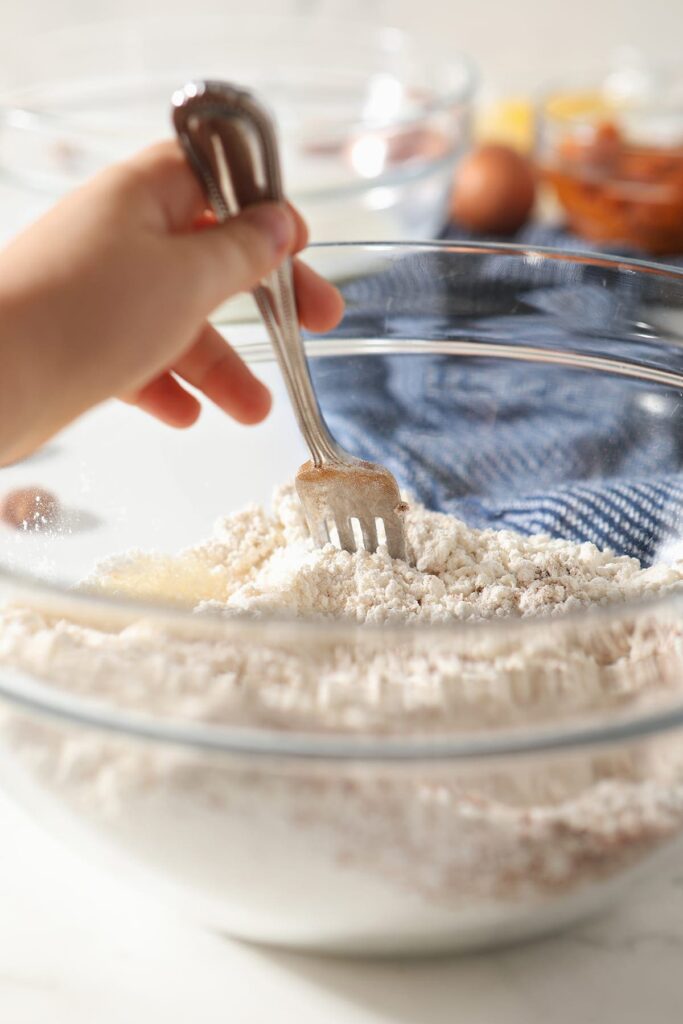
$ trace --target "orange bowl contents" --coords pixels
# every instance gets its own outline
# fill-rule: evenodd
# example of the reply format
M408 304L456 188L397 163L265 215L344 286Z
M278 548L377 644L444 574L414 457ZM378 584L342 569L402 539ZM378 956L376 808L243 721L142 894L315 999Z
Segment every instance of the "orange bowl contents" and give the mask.
M647 131L647 114L632 119L630 110L607 112L598 108L600 115L592 120L587 117L557 117L550 107L541 122L539 164L543 179L552 186L572 230L591 241L624 243L653 254L683 252L683 111L673 126L671 114L667 115L666 132Z

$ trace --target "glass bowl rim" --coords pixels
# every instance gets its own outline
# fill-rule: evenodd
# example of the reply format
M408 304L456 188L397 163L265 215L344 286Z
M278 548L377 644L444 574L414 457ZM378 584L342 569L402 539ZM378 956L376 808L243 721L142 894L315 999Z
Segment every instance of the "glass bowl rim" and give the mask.
M683 726L683 697L662 708L621 712L601 712L559 723L541 723L525 729L489 729L435 735L355 734L225 726L170 720L119 709L69 694L55 686L41 683L19 671L0 669L0 697L32 713L141 740L239 756L332 762L336 761L391 762L477 760L623 743ZM222 639L252 633L255 638L269 640L284 630L290 639L293 629L310 636L406 638L405 626L271 616L257 619L206 614L198 618L192 611L158 603L76 591L0 565L0 584L13 589L13 595L39 599L37 607L63 613L68 606L78 608L85 622L97 615L128 624L138 617L180 625L192 623L192 631L220 628ZM521 244L445 240L420 242L362 241L318 243L308 247L313 250L360 249L373 252L451 252L462 255L498 255L526 259L582 263L627 272L661 275L679 284L683 295L683 267L583 250ZM683 613L683 591L591 609L574 611L550 620L546 617L475 621L409 627L421 638L432 637L441 641L450 636L520 634L547 628L549 621L559 628L576 626L588 620L608 622L641 611L666 608Z
M90 38L110 39L113 32L135 33L141 39L190 27L198 31L202 26L226 24L227 20L222 14L205 14L195 18L182 13L167 16L149 15L134 19L127 17L82 22L77 25L50 29L34 34L31 39L31 48L57 42ZM457 85L418 105L417 111L371 123L373 128L403 127L420 124L426 117L472 99L478 84L478 73L475 61L459 49L450 50L436 37L430 39L430 54L437 40L439 65L442 69L457 68L461 79ZM383 39L391 37L420 48L428 34L425 30L416 33L388 24L373 24L327 15L316 22L321 26L337 27L346 31L355 24L365 37L372 36L374 50L381 53L384 49ZM2 88L0 92L0 119L29 119L35 123L68 129L72 122L70 117L33 108L20 102L12 102L13 90ZM310 21L303 13L268 13L266 21L310 25ZM264 15L255 13L241 15L240 24L263 28ZM352 129L363 124L356 119L333 122L337 128ZM111 133L106 128L95 131L98 138L107 138ZM16 40L10 37L4 45L16 44Z

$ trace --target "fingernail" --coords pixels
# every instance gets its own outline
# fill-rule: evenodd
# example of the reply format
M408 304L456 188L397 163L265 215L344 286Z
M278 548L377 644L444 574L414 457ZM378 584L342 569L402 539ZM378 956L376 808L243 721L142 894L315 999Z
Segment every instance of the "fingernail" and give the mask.
M249 208L243 212L242 216L246 218L259 230L269 235L277 251L286 252L294 240L295 227L293 217L286 206L274 203L262 203Z

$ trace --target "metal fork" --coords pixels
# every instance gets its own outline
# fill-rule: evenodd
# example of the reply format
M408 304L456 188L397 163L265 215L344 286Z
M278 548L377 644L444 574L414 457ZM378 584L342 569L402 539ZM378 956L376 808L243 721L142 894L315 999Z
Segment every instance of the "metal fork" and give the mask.
M394 476L383 466L355 458L335 441L323 420L310 377L299 326L293 282L291 260L287 260L255 289L254 297L274 347L300 429L312 458L299 469L295 482L312 538L319 547L338 538L340 548L353 552L361 546L372 553L377 549L383 529L389 554L395 558L406 559L403 514L405 510ZM282 201L284 196L276 136L270 116L252 93L220 81L191 82L173 95L173 120L177 135L219 221L225 220L250 204L267 200Z

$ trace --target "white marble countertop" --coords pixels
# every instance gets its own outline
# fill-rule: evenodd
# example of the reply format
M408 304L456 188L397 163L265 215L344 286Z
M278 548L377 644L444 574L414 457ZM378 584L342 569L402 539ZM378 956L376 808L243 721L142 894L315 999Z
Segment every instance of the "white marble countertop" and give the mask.
M0 798L0 1020L12 1024L135 1024L139 1022L261 1024L267 1021L302 1024L453 1024L460 1021L475 1024L676 1024L683 1005L683 866L639 890L615 912L555 939L488 954L417 961L355 962L260 949L228 941L177 919L142 894L134 894L79 859Z

